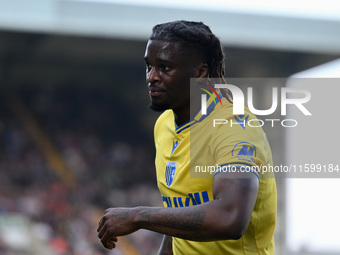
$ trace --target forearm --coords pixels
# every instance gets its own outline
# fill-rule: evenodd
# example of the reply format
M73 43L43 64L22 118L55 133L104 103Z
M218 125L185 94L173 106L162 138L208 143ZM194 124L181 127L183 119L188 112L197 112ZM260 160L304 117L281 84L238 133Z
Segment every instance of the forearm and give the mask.
M140 207L136 208L138 217L137 218L137 225L141 228L161 233L167 235L195 241L207 241L227 239L237 239L240 237L238 228L240 227L235 224L234 218L237 213L233 208L221 208L218 201L214 200L204 204L195 206L179 208L170 208Z
M106 210L98 225L98 236L105 247L112 250L116 245L117 237L130 234L140 229L146 229L170 236L196 241L210 241L234 239L240 239L247 229L256 202L258 191L258 180L255 175L246 175L250 178L241 178L242 176L236 176L229 174L226 176L222 173L214 177L213 192L214 199L203 204L192 206L177 208L145 207L125 208L110 208Z
M146 229L170 236L196 241L211 241L233 239L239 239L245 232L248 226L256 201L258 190L258 180L255 175L250 175L248 179L231 176L229 172L226 178L221 173L214 178L213 191L214 199L203 204L192 206L177 208L145 207L125 208L110 208L106 210L98 225L98 236L105 247L110 249L114 248L117 241L117 237L130 234L140 229Z
M172 244L172 237L170 236L164 235L162 243L160 248L158 252L158 255L173 255Z

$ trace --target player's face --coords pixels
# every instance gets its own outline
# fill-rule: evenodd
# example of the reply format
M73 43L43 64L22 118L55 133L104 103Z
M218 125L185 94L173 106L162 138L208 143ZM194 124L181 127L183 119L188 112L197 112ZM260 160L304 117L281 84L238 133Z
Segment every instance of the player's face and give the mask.
M150 108L157 111L163 111L167 109L172 109L175 111L187 110L190 106L190 78L197 77L197 69L192 59L188 54L183 54L183 51L178 43L172 42L166 42L154 40L150 40L147 45L144 58L146 65L146 78L149 89L149 93L151 100Z

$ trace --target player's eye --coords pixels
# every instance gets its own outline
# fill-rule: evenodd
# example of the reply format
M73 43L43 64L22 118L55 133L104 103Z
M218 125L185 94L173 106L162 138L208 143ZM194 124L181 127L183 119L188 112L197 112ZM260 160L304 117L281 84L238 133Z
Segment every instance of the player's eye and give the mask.
M149 72L151 71L152 66L150 64L146 63L146 71Z
M161 65L160 68L163 72L166 72L170 70L170 67L165 65Z

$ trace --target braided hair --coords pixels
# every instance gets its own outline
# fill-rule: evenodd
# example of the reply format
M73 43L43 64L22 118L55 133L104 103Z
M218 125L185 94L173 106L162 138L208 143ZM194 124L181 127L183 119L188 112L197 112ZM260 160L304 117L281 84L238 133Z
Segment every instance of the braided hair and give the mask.
M224 65L224 55L222 46L219 39L214 35L208 26L201 22L188 21L180 20L156 25L153 28L150 40L157 40L169 42L176 42L178 43L187 50L195 50L195 55L199 52L204 63L208 65L209 71L207 78L219 78L222 83L226 83L224 79L225 70Z

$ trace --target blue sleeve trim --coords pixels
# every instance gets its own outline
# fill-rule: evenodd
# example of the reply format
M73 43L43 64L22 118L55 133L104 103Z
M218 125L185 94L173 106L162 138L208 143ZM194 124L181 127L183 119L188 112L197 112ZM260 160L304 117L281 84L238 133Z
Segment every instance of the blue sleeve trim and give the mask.
M221 165L220 167L228 166L239 165L243 165L251 167L253 167L253 165L245 163L239 162L231 162L233 163L229 163Z
M230 170L232 166L230 166L232 164L225 164L227 165L222 165L221 167L225 166L229 166L231 167L227 167L227 168L223 170L223 169L218 171L214 173L213 177L214 177L218 174L222 172L227 172L225 171L229 168ZM257 172L252 169L248 168L247 171L243 171L246 173L246 172L250 172L256 175L258 179L260 179L259 174ZM234 169L241 169L241 166L235 166ZM248 166L252 166L253 165L243 164L244 165ZM242 164L241 162L240 164Z

